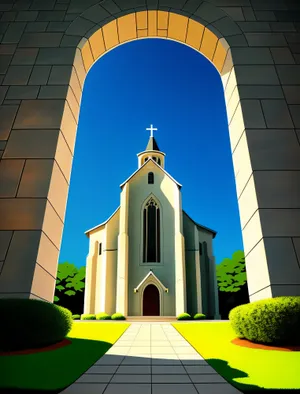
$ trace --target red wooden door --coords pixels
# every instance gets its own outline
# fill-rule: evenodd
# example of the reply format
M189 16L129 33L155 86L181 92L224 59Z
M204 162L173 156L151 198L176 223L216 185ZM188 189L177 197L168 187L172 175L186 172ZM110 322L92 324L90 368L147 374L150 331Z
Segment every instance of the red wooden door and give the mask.
M156 286L151 284L150 284L145 288L143 296L143 315L146 316L159 316L160 314L160 307L159 292Z

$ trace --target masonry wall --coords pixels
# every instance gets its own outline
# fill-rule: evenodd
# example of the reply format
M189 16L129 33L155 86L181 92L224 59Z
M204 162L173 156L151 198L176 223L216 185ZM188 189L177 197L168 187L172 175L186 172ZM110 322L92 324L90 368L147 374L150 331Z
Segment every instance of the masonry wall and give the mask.
M53 301L58 256L60 247L81 96L86 73L99 56L120 43L132 39L148 37L165 37L186 43L205 55L220 72L224 88L229 126L229 130L246 259L250 300L273 296L300 294L300 209L299 205L300 189L300 45L299 2L290 0L198 0L105 0L98 4L93 0L4 0L0 5L0 149L2 158L0 165L0 297L30 297ZM158 14L157 9L173 13ZM123 16L131 14L128 20Z

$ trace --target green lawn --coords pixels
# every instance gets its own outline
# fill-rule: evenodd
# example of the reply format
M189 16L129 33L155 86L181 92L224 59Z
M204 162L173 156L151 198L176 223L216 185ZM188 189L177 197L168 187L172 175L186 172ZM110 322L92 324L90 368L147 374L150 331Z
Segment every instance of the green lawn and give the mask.
M7 388L15 388L43 390L53 390L62 389L70 385L76 380L102 356L118 339L131 324L125 323L104 323L106 324L88 322L82 323L78 322L74 322L73 327L68 337L73 343L65 347L50 351L27 355L4 356L0 356L0 368L1 374L0 385L0 389Z
M179 323L172 324L178 331L219 374L223 376L226 380L237 388L243 391L267 389L300 389L300 352L276 351L254 349L238 346L230 343L236 336L231 327L229 322L215 323L208 323L202 322L197 324Z

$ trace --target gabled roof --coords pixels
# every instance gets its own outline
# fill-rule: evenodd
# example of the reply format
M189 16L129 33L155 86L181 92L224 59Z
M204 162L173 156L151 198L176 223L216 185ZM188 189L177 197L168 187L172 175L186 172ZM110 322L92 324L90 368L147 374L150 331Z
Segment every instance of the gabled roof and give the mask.
M183 186L179 183L168 173L160 166L151 158L150 158L139 168L128 178L120 185L121 188L132 178L145 166L150 162L154 163L159 169L163 172L172 180L176 183L179 188L180 188Z
M155 150L156 151L160 151L160 150L156 141L155 138L150 136L146 149L146 151L151 151Z
M90 233L95 230L106 225L112 218L117 212L120 208L120 205L114 212L107 220L96 226L86 231L85 233L89 238L89 233Z
M193 220L183 209L182 211L195 225L199 228L207 231L213 234L213 237L214 239L217 233L216 231L209 228L201 225Z
M135 289L134 287L134 292L138 292L139 289L142 285L149 277L150 276L152 276L155 280L156 281L158 282L165 292L168 292L168 287L167 289L153 272L151 269L149 272L139 284Z

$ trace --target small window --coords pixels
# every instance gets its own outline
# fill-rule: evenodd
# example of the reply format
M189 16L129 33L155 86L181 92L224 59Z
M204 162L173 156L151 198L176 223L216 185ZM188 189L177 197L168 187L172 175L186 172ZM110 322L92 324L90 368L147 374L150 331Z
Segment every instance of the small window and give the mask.
M161 161L159 157L157 161L159 165L161 165Z
M99 255L103 254L102 253L102 243L99 243Z
M156 163L157 158L156 157L152 157L152 158Z
M146 157L144 161L144 163L146 163L148 159L148 157Z
M148 173L148 184L154 184L154 176L153 172L149 172L151 173Z

